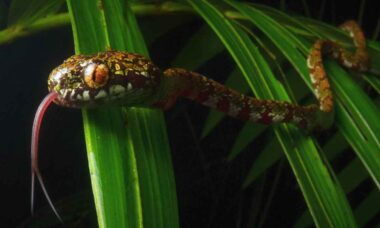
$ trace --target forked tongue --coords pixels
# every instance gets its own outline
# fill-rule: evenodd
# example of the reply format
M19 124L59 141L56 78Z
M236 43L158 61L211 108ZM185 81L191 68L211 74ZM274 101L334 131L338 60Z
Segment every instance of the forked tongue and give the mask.
M31 212L33 215L34 206L34 202L35 180L36 175L46 198L50 206L59 220L62 222L62 220L55 207L50 197L49 196L45 186L40 172L38 166L38 151L39 133L42 120L44 116L45 111L56 98L58 94L55 92L51 92L46 96L40 104L36 112L33 124L32 132L31 145L31 169L32 173L31 182Z

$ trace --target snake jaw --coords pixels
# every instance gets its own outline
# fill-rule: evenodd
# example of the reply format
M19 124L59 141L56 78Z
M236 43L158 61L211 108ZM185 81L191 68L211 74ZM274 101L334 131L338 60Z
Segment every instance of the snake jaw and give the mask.
M73 56L68 59L62 64L53 70L49 76L48 83L48 88L50 92L56 92L58 95L54 101L57 105L73 108L80 108L96 106L98 101L106 97L103 87L107 86L108 78L108 70L104 64L98 64L94 62L86 56L81 55L79 56Z
M73 95L72 91L79 91L81 86L79 85L83 84L81 77L77 76L78 75L75 71L76 68L68 67L65 63L53 70L49 76L48 83L48 88L49 92L56 92L57 96L54 102L59 105L67 107L75 107L75 105L71 103ZM67 88L69 84L71 89ZM74 87L73 85L78 85Z

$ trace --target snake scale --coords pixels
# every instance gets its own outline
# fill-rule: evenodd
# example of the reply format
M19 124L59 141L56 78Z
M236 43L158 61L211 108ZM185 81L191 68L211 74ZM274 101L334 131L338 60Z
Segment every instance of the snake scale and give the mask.
M73 108L95 108L114 105L130 107L134 106L156 108L165 110L173 106L178 98L186 98L211 108L216 109L232 117L247 121L265 124L282 123L292 123L307 131L322 130L326 128L325 117L333 114L333 93L323 65L323 55L328 55L335 59L346 68L361 72L368 70L369 66L369 61L364 34L356 22L352 21L347 21L339 27L348 32L352 38L356 51L352 53L343 48L336 42L328 40L316 40L307 58L307 64L315 95L319 104L312 104L305 107L287 102L271 100L263 100L244 95L198 73L180 68L172 68L162 71L150 60L142 55L120 51L107 51L91 55L73 55L52 71L48 79L48 88L50 92L41 103L36 113L33 127L31 152L32 156L32 211L33 213L35 176L37 176L46 197L55 214L61 219L52 202L45 188L38 166L38 146L39 130L45 110L53 102L61 106Z

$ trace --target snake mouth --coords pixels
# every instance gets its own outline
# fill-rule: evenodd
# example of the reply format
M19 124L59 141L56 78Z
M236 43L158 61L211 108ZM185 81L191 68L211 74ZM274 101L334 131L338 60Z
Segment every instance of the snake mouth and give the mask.
M72 72L66 68L62 69L58 68L51 73L48 82L48 88L50 92L57 92L57 98L53 101L58 105L71 108L90 108L103 106L107 106L115 104L122 104L121 99L128 103L129 97L134 103L137 95L141 95L141 89L134 88L131 82L125 79L109 83L97 88L93 88L87 85L84 81L82 74ZM136 96L132 95L136 93ZM128 99L124 98L128 97Z
M82 89L61 89L56 91L57 95L57 98L53 102L61 106L72 108L83 108L95 106L96 103L102 99L100 98L106 98L107 94L103 91L98 93L102 94L96 97L93 97L93 91L86 90Z
M63 88L59 90L54 90L58 95L54 102L59 105L72 108L93 108L103 106L111 106L115 104L117 105L126 102L125 97L128 96L130 101L133 102L135 97L138 101L138 97L142 96L143 90L139 91L133 90L130 84L125 87L121 85L116 84L105 87L107 88L96 89L76 88L77 89ZM134 93L136 95L130 95Z
M57 98L53 101L54 103L60 106L71 108L82 108L82 105L79 105L78 102L71 102L64 98L61 94L57 93L58 94Z

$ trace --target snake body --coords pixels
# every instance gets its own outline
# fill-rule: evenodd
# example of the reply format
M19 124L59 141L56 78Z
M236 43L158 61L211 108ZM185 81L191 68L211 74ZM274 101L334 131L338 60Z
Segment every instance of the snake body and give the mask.
M366 71L370 65L364 36L359 26L353 21L349 21L340 26L343 30L347 31L353 39L356 50L354 54L342 48L337 42L326 40L316 40L307 59L310 76L319 105L313 104L306 106L302 106L286 102L271 100L263 100L244 95L198 73L179 68L172 68L162 71L150 60L142 55L119 51L107 51L91 55L75 55L69 58L51 72L48 79L48 87L50 92L41 103L36 113L33 127L31 153L32 157L32 187L31 208L33 213L35 176L36 176L51 207L58 218L62 221L48 194L38 167L38 148L39 130L44 113L52 101L61 106L76 108L94 108L110 105L129 106L138 106L165 109L170 108L178 98L184 97L206 106L216 109L233 117L248 121L266 124L279 123L293 123L308 131L326 129L332 124L328 121L333 114L333 96L323 64L323 55L328 55L334 58L345 67L358 71Z
M76 55L69 58L51 73L48 83L50 91L59 93L55 103L64 106L78 108L89 108L107 105L139 106L166 109L170 108L179 97L184 97L195 101L209 107L217 109L231 116L247 121L251 121L269 124L275 122L293 122L302 126L310 122L315 109L314 105L309 107L304 107L284 102L261 100L241 94L225 86L198 73L179 68L170 68L163 72L148 59L140 55L117 51L109 51L91 55Z
M140 106L167 109L171 107L179 97L184 97L225 113L230 116L244 120L266 124L290 122L309 130L326 128L322 115L332 113L333 107L333 97L329 82L324 69L322 61L323 54L327 54L338 60L343 66L359 71L364 71L368 69L368 57L364 35L359 26L353 20L343 24L341 28L349 32L354 41L356 52L351 54L335 42L326 40L319 40L315 42L308 57L307 62L314 88L314 92L319 102L319 106L314 104L306 106L302 106L285 102L270 100L262 100L243 95L225 86L198 73L179 68L172 68L162 71L150 60L142 55L118 51L107 51L92 55L75 55L67 59L50 74L48 81L49 91L58 93L58 97L54 102L62 106L80 108L100 107L106 105Z

